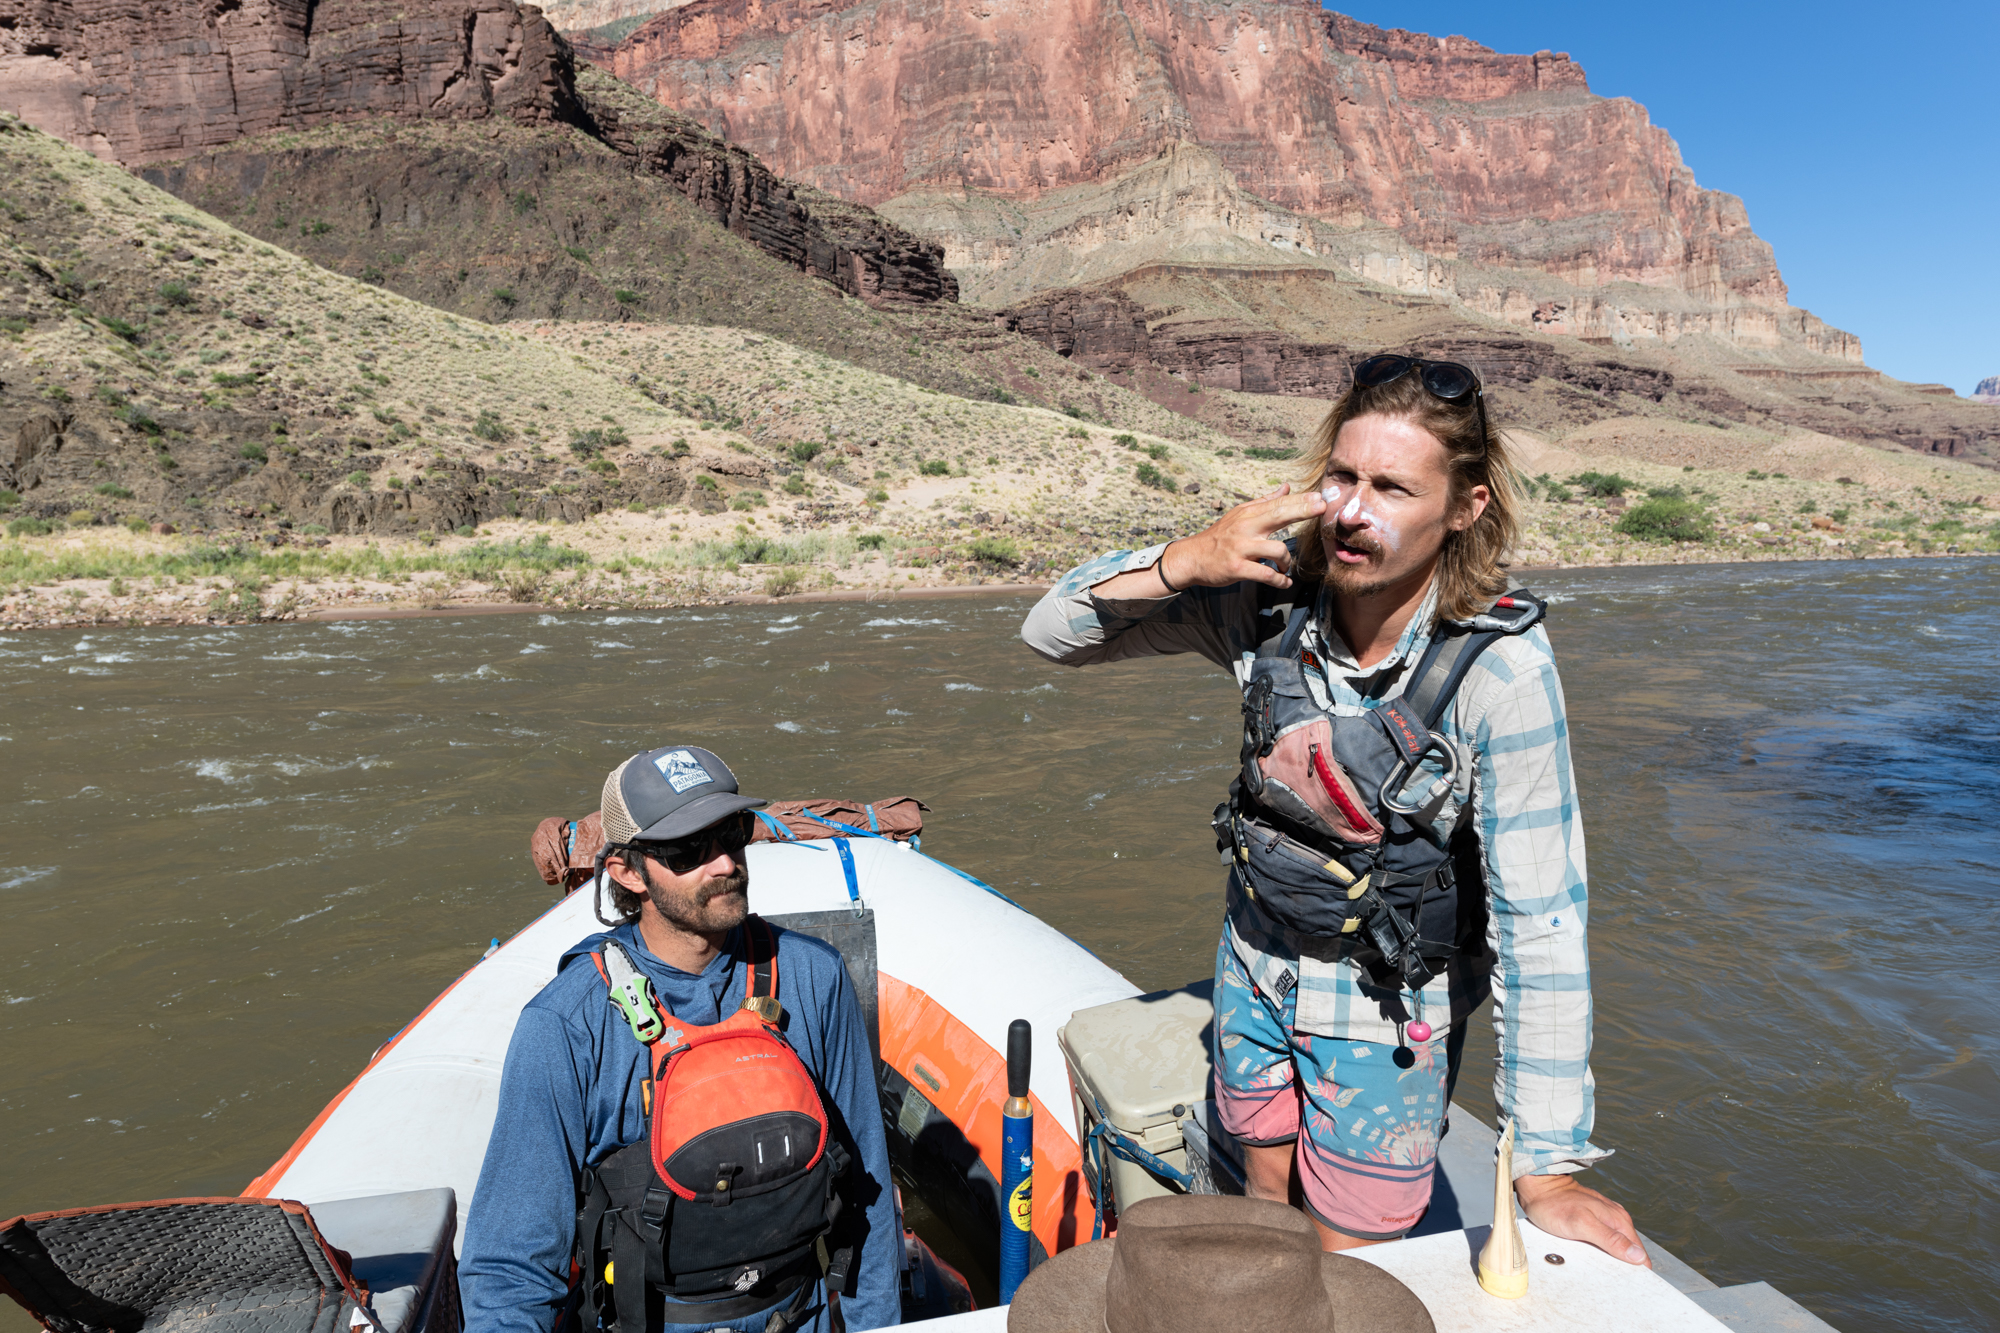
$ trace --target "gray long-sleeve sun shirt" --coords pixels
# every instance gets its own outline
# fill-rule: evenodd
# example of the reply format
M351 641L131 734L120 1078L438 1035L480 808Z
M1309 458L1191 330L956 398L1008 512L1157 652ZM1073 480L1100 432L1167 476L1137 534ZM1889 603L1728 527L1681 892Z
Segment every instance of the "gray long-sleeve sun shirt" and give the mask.
M578 1172L647 1134L641 1087L647 1076L647 1051L607 999L607 987L587 956L607 935L582 940L565 954L556 977L522 1010L503 1069L498 1112L467 1224L459 1275L467 1333L549 1333L569 1297L567 1278L574 1241ZM855 1331L899 1323L902 1244L867 1034L839 952L812 937L779 930L777 963L785 1036L822 1088L834 1133L843 1136L854 1159L847 1196L865 1212L849 1295L841 1303L846 1326ZM705 1026L719 1022L746 990L741 928L731 932L723 950L698 977L676 970L648 951L636 925L607 932L650 980L664 1008L683 1023ZM815 1315L797 1333L826 1333L825 1302L814 1295Z

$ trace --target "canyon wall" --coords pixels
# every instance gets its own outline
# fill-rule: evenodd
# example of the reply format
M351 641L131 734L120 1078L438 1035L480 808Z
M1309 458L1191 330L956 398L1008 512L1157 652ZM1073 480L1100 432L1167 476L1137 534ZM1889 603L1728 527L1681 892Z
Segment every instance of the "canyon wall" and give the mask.
M1070 186L1106 184L1185 142L1210 150L1244 193L1335 226L1386 225L1429 256L1490 266L1534 268L1583 288L1626 282L1675 289L1705 303L1786 307L1786 292L1769 246L1752 232L1740 199L1698 187L1670 137L1634 102L1590 94L1583 70L1563 54L1500 54L1469 41L1379 29L1323 10L1310 0L767 0L696 0L647 21L608 56L613 72L796 178L871 206L914 192L962 191L1027 201Z
M418 119L504 117L525 123L577 121L571 49L537 9L507 0L456 0L411 6L390 0L225 0L217 4L135 4L106 0L0 0L0 102L39 129L126 165L166 160L270 130L311 126L360 115L385 114Z

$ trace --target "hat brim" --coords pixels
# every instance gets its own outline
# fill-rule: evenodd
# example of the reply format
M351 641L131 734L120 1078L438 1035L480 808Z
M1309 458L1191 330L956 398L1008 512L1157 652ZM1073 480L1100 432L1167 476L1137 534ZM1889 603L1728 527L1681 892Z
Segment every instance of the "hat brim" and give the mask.
M1073 1248L1044 1261L1021 1286L1008 1310L1007 1333L1105 1333L1107 1282L1115 1240L1104 1239ZM1321 1253L1321 1278L1334 1309L1335 1331L1366 1329L1368 1333L1435 1333L1435 1323L1419 1298L1401 1281L1375 1265L1341 1254Z
M686 837L728 816L742 811L761 808L769 804L767 800L729 792L716 792L701 797L680 807L664 818L635 835L635 840L663 841Z

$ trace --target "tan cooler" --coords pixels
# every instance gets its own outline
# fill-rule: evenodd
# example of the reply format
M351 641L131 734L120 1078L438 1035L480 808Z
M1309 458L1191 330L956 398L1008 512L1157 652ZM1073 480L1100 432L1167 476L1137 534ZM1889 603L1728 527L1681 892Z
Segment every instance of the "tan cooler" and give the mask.
M1183 1126L1211 1096L1209 1042L1213 1023L1212 979L1181 988L1149 994L1077 1011L1056 1035L1069 1071L1079 1142L1087 1145L1089 1132L1104 1120L1140 1147L1182 1172L1190 1170ZM1143 1198L1175 1192L1179 1188L1142 1166L1103 1152L1112 1182L1108 1196L1100 1190L1090 1152L1086 1149L1085 1168L1089 1183L1108 1211L1126 1207Z

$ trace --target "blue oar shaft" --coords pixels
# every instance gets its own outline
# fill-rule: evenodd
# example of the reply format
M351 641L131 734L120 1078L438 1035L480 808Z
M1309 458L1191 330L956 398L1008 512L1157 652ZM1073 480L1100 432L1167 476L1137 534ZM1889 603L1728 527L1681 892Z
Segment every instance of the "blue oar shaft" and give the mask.
M1028 1275L1032 1221L1033 1109L1028 1095L1031 1033L1030 1025L1024 1020L1015 1020L1010 1026L1008 1037L1008 1100L1003 1104L1002 1139L1002 1207L998 1301L1003 1305L1010 1304L1019 1285Z

